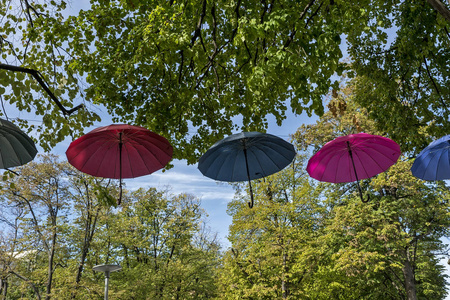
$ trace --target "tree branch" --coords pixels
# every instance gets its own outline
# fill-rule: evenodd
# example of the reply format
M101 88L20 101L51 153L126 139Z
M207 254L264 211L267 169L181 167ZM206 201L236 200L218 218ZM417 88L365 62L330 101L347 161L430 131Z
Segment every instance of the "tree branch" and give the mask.
M437 0L427 0L427 1L441 16L445 18L447 22L450 22L450 11L441 1ZM449 3L450 5L450 0Z
M444 100L443 100L442 96L434 79L430 71L425 57L424 58L424 62L428 76L430 79L435 89L442 104L444 108L447 113L449 112Z
M206 15L206 6L207 2L208 1L204 0L202 6L202 11L199 19L193 36L191 40L191 44L190 47L192 48L197 38L200 37L202 22L203 24L203 20Z
M293 40L294 37L297 31L295 28L295 25L294 25L290 35L289 35L288 39L285 43L283 48L287 48ZM302 20L305 16L308 11L312 6L314 4L315 0L311 0L300 15L298 20Z
M39 71L22 67L14 66L0 63L0 69L2 69L15 72L20 72L27 73L33 76L47 93L50 97L55 103L65 116L69 116L76 111L84 106L85 105L81 104L69 110L65 108L52 92L44 80L42 75Z
M38 300L41 300L41 296L40 295L39 290L31 281L31 280L19 274L14 272L15 271L9 271L9 273L14 275L21 279L22 280L30 284L32 287L35 293Z
M18 197L24 201L25 201L28 206L33 218L33 222L35 226L35 229L38 234L41 238L45 248L48 251L46 252L50 252L50 248L47 241L42 233L39 228L39 224L36 216L29 200L25 197L21 195L14 191L12 191L12 194L17 197Z

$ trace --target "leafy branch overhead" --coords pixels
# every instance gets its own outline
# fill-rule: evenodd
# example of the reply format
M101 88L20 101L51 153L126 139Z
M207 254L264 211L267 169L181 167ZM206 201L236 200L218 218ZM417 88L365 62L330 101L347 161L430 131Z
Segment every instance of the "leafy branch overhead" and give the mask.
M30 74L37 80L40 85L46 92L55 103L60 110L62 111L63 115L68 116L75 112L82 107L84 106L81 104L69 110L65 108L53 93L50 89L40 73L40 72L32 69L4 64L0 63L0 69L17 72L21 72Z
M446 98L449 92L445 84L450 71L447 65L449 36L447 26L448 3L432 0L399 1L361 0L351 2L338 0L262 1L197 0L183 1L91 1L91 6L70 14L64 1L40 2L19 1L11 6L2 0L2 7L8 8L1 12L0 27L3 59L9 64L37 70L57 86L55 96L65 98L65 108L80 96L88 103L103 105L119 121L144 126L168 138L174 146L176 158L185 158L192 163L217 140L239 129L264 131L268 124L268 116L274 116L278 124L282 123L288 110L296 114L306 113L320 115L324 112L323 98L331 89L339 89L335 76L351 70L366 77L368 90L359 89L362 105L377 111L370 116L384 124L386 116L402 117L406 102L417 109L415 118L408 119L411 130L430 125L426 109L430 107L439 114L429 134L438 134L439 130L446 130ZM99 118L87 110L74 116L73 124L79 126L74 135ZM21 109L27 109L32 105L20 99L22 92L5 99ZM43 143L53 145L52 136L44 136ZM24 91L34 91L33 86L27 84ZM0 83L5 86L15 79Z

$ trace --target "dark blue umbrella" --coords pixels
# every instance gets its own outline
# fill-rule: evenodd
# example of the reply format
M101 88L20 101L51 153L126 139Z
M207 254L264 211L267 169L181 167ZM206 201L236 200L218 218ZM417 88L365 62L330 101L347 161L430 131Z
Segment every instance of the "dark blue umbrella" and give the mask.
M251 180L265 177L281 170L291 163L296 154L294 146L286 141L274 135L257 132L244 132L231 135L217 142L200 158L198 166L203 175L216 180L231 182L248 181L250 189L251 199L250 207L253 207L253 196L251 184Z
M6 169L23 165L33 160L37 153L37 150L35 144L32 139L12 123L4 119L0 119L0 168Z
M414 176L424 180L441 180L450 179L450 155L449 151L450 147L450 135L447 135L431 143L424 149L420 153L416 158L411 169L412 173Z

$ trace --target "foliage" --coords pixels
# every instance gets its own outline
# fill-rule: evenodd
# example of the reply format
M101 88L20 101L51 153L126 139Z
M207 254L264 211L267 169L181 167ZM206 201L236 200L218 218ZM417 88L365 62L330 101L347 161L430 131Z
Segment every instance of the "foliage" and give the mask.
M2 62L0 66L0 99L2 103L2 109L0 115L7 117L9 112L18 110L24 113L16 121L18 125L30 133L37 134L39 143L45 150L49 150L68 136L78 135L88 126L99 120L98 114L86 106L70 116L63 113L60 109L49 97L37 80L29 74L22 72L16 72L5 69L5 66L11 66L22 67L37 71L45 84L64 107L73 108L83 97L83 91L79 85L83 80L70 70L69 61L70 56L67 56L67 45L61 38L62 31L57 28L64 19L64 12L67 7L67 3L63 1L11 1L1 0L0 5L0 50ZM27 115L38 116L42 122L38 125L31 123Z
M375 120L378 130L389 134L402 144L403 150L419 152L434 138L447 134L449 130L448 84L450 71L447 63L450 54L448 50L449 40L448 22L425 1L377 1L380 5L367 13L369 18L377 18L365 27L358 28L348 35L349 53L353 60L352 67L360 77L357 82L355 101L361 106L366 108L371 119ZM441 5L448 7L447 1L442 1ZM430 3L441 1L426 1Z
M76 136L87 126L99 120L93 104L104 105L117 121L141 125L167 137L175 147L175 158L187 158L191 164L218 139L238 129L264 131L267 126L267 116L272 114L280 125L289 107L296 115L305 112L321 115L324 111L323 96L338 85L333 76L352 69L361 76L358 102L377 120L380 130L396 133L398 139L420 132L435 136L447 131L448 110L445 101L448 90L445 85L448 80L447 21L443 18L447 3L437 10L436 1L362 0L351 2L338 0L262 1L212 1L202 0L180 1L90 1L90 6L75 12L63 1L11 1L1 0L0 36L3 61L7 64L36 70L50 82L49 86L64 107L73 108L82 100L86 107L66 117L50 101L36 81L25 73L0 70L0 93L5 101L21 110L43 115L43 124L37 128L42 146L47 150L68 135ZM408 151L423 145L427 136L422 136L408 145ZM397 130L404 115L409 125ZM342 49L347 50L349 63L344 62L345 55ZM21 119L21 125L34 129Z
M410 150L425 146L428 136L438 136L447 131L448 108L446 103L448 68L446 5L436 1L399 1L361 0L354 2L332 0L316 1L209 1L205 0L175 1L91 1L90 6L71 15L65 1L11 1L1 0L0 44L5 64L36 70L51 83L47 84L65 107L72 108L82 97L86 106L69 117L58 111L58 107L52 104L35 79L23 73L0 70L0 92L6 102L21 110L43 115L43 124L37 128L42 146L47 150L68 135L77 136L88 126L99 119L92 104L101 104L120 121L144 126L167 137L175 147L175 158L187 158L191 164L215 141L237 129L263 131L267 126L267 115L274 115L278 124L282 123L289 105L294 113L322 114L324 110L322 100L331 88L339 88L332 77L350 69L360 76L357 101L370 112L380 130L390 132ZM403 138L419 132L418 139L407 141ZM344 63L343 48L348 51L350 63ZM19 120L20 125L33 130L26 120ZM408 126L400 126L405 117Z
M191 162L211 144L238 127L235 123L236 117L241 118L246 130L258 129L263 130L267 125L267 115L274 114L279 124L283 120L287 102L297 114L305 110L310 114L323 112L321 96L328 91L331 84L330 77L336 72L340 73L344 66L338 62L342 55L340 48L341 20L334 16L343 14L343 6L311 1L283 1L275 3L268 1L219 1L196 0L192 1L138 1L124 3L120 1L92 1L90 9L81 12L77 17L69 18L66 23L67 28L74 28L68 34L74 36L76 40L70 52L78 59L71 65L76 72L86 72L87 81L90 85L86 92L86 97L94 102L104 104L110 113L117 115L118 119L134 122L169 137L176 147L175 158L186 158ZM85 52L93 47L95 51Z
M124 270L111 275L110 299L143 299L147 298L170 299L210 299L216 295L215 285L216 271L219 261L219 245L204 224L206 214L201 210L199 201L195 197L183 194L176 196L154 189L131 191L124 190L123 206L118 209L109 205L109 198L118 196L117 181L97 179L79 172L66 163L62 163L54 156L42 156L39 162L33 162L15 170L20 174L3 180L0 202L2 209L1 221L0 266L1 292L8 299L95 299L102 298L104 287L104 273L92 271L95 265L110 264L120 264Z
M206 228L201 225L203 212L197 199L190 195L183 194L169 198L167 194L153 189L140 189L131 193L122 211L109 220L110 227L107 240L111 242L108 254L112 257L123 257L122 262L124 270L120 275L122 279L118 286L123 299L210 299L216 294L215 285L215 273L218 263L218 253L219 247L214 237L209 236Z
M233 222L230 228L229 239L232 244L232 248L226 252L220 279L221 299L300 299L305 297L305 287L310 282L317 260L316 247L320 247L316 241L320 234L320 229L327 213L325 207L320 204L320 189L310 185L307 178L302 173L304 157L299 157L294 164L284 171L259 181L255 186L255 206L250 210L241 199L237 199L230 203L228 212L233 218Z

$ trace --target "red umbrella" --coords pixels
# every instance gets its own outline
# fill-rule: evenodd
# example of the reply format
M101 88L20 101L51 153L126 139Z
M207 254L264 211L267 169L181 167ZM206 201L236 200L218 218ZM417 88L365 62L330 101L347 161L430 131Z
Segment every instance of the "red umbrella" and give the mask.
M72 142L66 152L69 163L79 170L90 175L107 178L120 179L120 195L118 203L120 205L122 190L121 182L122 178L133 178L150 174L162 168L171 160L173 152L173 148L165 138L142 127L123 124L114 124L95 129L84 135Z
M385 171L391 166L395 164L401 153L399 144L390 139L385 137L363 133L358 133L336 138L323 146L309 161L307 167L307 171L310 176L320 181L335 183L351 182L356 181L360 196L363 201L362 194L359 184L359 180L369 178Z

